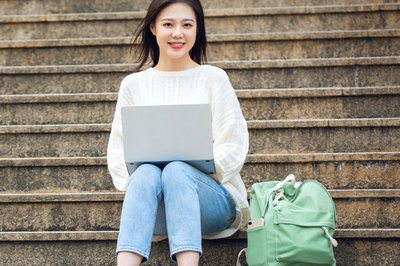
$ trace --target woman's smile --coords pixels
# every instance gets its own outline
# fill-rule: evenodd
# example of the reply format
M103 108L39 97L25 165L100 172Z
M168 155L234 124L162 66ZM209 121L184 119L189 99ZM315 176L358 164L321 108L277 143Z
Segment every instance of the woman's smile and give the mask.
M169 42L168 44L174 49L179 49L183 48L183 47L185 43L181 42Z

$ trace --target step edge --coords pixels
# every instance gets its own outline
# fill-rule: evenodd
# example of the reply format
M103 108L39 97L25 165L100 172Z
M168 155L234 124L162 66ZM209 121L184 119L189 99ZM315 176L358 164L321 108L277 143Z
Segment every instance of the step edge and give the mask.
M107 92L105 93L69 93L37 94L20 94L0 95L0 104L30 103L64 103L87 102L116 102L118 97L118 92Z
M11 126L0 125L0 134L33 134L44 133L42 134L51 133L69 133L92 132L111 132L111 123L95 123L93 124L60 124L38 125L9 125Z
M400 86L375 86L373 87L338 87L316 88L295 88L273 89L244 89L235 91L238 98L248 98L252 99L269 98L306 98L313 97L322 98L326 97L351 96L360 96L383 95L395 95L400 94Z
M116 241L118 236L119 231L55 231L33 232L26 231L12 232L0 232L0 242L13 241L17 242L22 241L94 241L108 241L106 240ZM350 239L354 238L356 239L360 238L367 239L395 239L400 238L400 229L395 228L393 229L339 229L341 228L335 230L334 237L340 239ZM241 230L234 235L227 239L247 239L247 234L245 230Z
M246 159L246 163L252 164L265 163L314 163L318 162L322 163L327 162L366 161L400 161L400 152L355 152L353 153L308 153L286 154L248 154Z
M252 60L230 61L214 61L208 63L210 64L227 70L258 69L283 68L305 68L328 67L364 66L375 65L400 65L400 56L383 56L381 57L360 57L338 58L321 58L299 59L287 59L265 60ZM132 72L137 65L138 64L88 64L84 65L55 65L33 66L0 66L0 74L8 75L23 74L48 74L93 73L116 72Z
M30 167L63 166L107 166L107 157L39 157L37 158L0 158L0 167Z
M338 87L316 88L296 88L274 89L250 89L234 90L239 99L287 98L301 98L316 97L321 98L326 97L349 96L391 95L400 95L400 86L376 86L374 87ZM87 102L116 102L118 97L118 92L106 92L104 93L62 93L40 94L18 94L0 95L0 104L34 103L64 103Z
M123 201L125 193L123 192L112 192L109 191L105 192L61 192L51 193L52 192L45 193L41 192L31 193L33 192L25 193L0 193L0 203L39 203L62 202L104 202L115 201L119 202ZM391 199L400 198L400 189L328 189L328 191L331 195L333 199L384 199L389 198Z
M373 127L400 127L400 117L395 117L393 118L356 118L334 119L329 118L327 119L309 119L287 120L251 120L247 121L248 129L263 129L306 128L333 128L337 127L344 128L342 127L350 128ZM94 123L92 124L59 124L37 125L0 125L0 134L16 134L59 133L70 133L93 132L111 132L111 123Z
M231 42L256 41L301 40L337 39L364 38L400 37L400 29L374 29L372 30L357 30L335 31L323 31L301 32L280 32L258 33L219 34L211 34L207 35L207 43ZM38 39L16 40L0 40L0 48L39 48L43 47L50 48L60 47L93 46L126 45L130 45L133 37L129 36L122 37L84 38L79 38L73 39L69 38L63 39Z
M248 129L267 129L290 128L323 128L346 127L396 127L400 126L400 118L394 117L396 118L353 118L333 119L329 118L327 119L309 119L287 120L251 120L247 121Z
M364 13L388 11L395 11L400 9L400 4L394 3L374 3L370 4L359 4L337 5L302 6L276 7L244 8L210 9L204 9L205 18L239 16L261 16L292 15L322 14L341 13ZM67 13L57 14L51 13L47 14L27 15L0 15L0 23L20 23L43 22L56 22L79 21L119 20L124 20L141 19L146 15L146 11L131 11L127 12L104 12L82 13Z
M306 153L284 154L248 154L245 163L248 164L260 164L265 163L269 164L274 163L314 163L319 162L323 163L325 162L368 161L400 161L400 152L356 152L354 153ZM36 158L0 158L0 167L30 167L63 166L107 166L107 157L38 157Z
M396 239L400 238L400 229L396 228L392 229L359 228L353 229L348 229L336 228L334 234L334 238L339 239L370 239L368 238L375 239ZM232 238L235 239L247 239L247 234L245 230L241 230L235 234Z

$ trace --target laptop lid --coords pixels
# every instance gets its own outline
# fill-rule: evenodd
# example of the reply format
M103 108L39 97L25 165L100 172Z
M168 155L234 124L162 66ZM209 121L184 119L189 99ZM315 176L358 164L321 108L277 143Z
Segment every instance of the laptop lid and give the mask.
M183 161L193 166L207 174L211 174L215 173L215 167L213 157L212 124L211 104L185 104L183 105L163 105L141 106L127 106L121 108L122 121L123 141L125 160L130 176L140 164L147 163L152 163L161 167L172 161Z

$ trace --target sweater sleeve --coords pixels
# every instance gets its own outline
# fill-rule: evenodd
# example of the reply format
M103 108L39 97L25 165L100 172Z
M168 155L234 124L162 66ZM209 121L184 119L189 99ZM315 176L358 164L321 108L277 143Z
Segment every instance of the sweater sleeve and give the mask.
M230 181L229 179L238 175L245 161L249 145L249 139L247 125L246 121L242 113L239 102L226 73L221 70L221 76L213 89L213 125L214 157L216 168L216 174L212 176L218 181L222 183L226 183Z
M107 151L107 158L108 168L112 178L114 186L119 190L122 191L126 190L126 186L129 179L129 175L126 166L124 157L123 144L122 128L121 115L121 106L134 105L133 99L126 84L123 79L121 84L116 107L113 120L112 125Z

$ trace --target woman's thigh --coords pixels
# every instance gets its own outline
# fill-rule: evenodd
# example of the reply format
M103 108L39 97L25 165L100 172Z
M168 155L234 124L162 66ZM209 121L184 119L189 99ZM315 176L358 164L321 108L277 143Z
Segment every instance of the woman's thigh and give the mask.
M195 168L185 163L179 162L174 162L166 166L163 171L169 171L170 175L183 175L187 178L191 178L196 181L198 189L198 197L193 197L198 199L200 207L201 225L201 231L203 235L221 231L229 227L235 219L236 213L235 204L227 190L220 184L209 176ZM155 235L167 235L166 225L165 204L163 196L158 208L155 229L154 231ZM193 200L183 198L181 200Z

